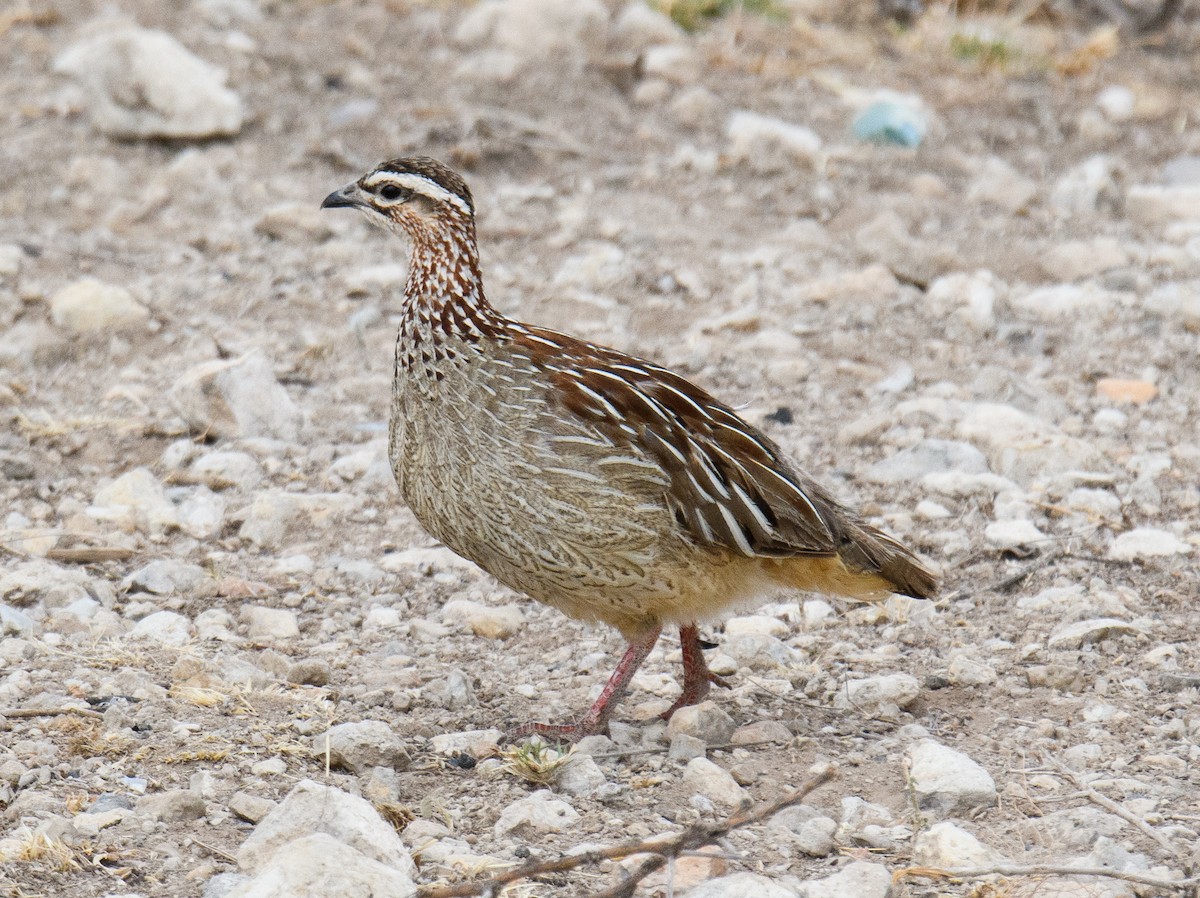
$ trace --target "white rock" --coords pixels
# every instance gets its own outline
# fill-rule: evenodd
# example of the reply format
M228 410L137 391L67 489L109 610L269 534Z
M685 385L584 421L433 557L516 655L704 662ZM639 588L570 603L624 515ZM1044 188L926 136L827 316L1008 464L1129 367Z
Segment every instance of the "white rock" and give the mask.
M925 301L935 313L942 315L953 315L961 319L977 332L984 333L994 328L996 321L995 307L998 300L1006 291L1006 285L989 270L981 270L970 273L957 272L937 278L925 293Z
M963 654L959 654L954 657L948 667L948 676L952 683L959 685L968 686L988 685L996 681L997 674L993 667L984 662Z
M1148 635L1147 631L1139 625L1113 618L1097 618L1068 624L1054 631L1048 639L1047 644L1050 648L1075 649L1111 638L1129 635L1144 637Z
M747 872L741 872L712 879L698 885L684 893L682 898L796 898L796 893L765 876Z
M768 635L778 638L783 638L789 635L790 629L785 622L774 616L765 614L735 616L726 621L724 630L727 635L732 636L748 634Z
M294 494L281 491L272 490L256 496L239 531L239 535L244 539L264 549L275 549L283 545L290 527L300 514L299 504Z
M1117 294L1089 283L1085 284L1060 284L1037 288L1027 293L1012 292L1010 301L1014 307L1028 314L1046 320L1071 316L1100 314L1116 305L1118 299Z
M1005 861L998 853L985 846L973 835L952 822L944 821L935 824L917 835L913 843L913 862L918 865L943 869L991 866Z
M150 318L150 311L122 287L104 283L94 278L84 278L68 285L57 291L49 300L50 316L54 325L76 334L123 331L143 327Z
M375 767L386 767L398 770L407 770L411 763L411 757L404 743L385 722L377 720L365 720L337 725L313 738L313 751L316 756L322 758L328 757L332 765L346 769L353 773L363 773Z
M503 734L500 729L488 729L439 734L432 737L429 742L430 751L440 755L451 756L466 752L478 757L485 756L498 746Z
M1110 237L1097 237L1090 240L1078 240L1061 243L1048 250L1041 262L1042 269L1050 277L1072 281L1094 276L1129 263L1130 256L1119 241Z
M1093 213L1103 207L1114 207L1122 200L1120 182L1123 176L1120 164L1115 158L1105 155L1096 155L1075 166L1060 177L1053 188L1050 197L1052 205L1062 214L1069 215Z
M830 817L819 814L814 808L804 805L785 809L773 817L768 825L770 830L785 837L786 841L803 853L812 857L825 857L832 853L836 846L835 835L838 829L838 823Z
M155 475L147 468L135 468L98 490L88 513L91 517L117 522L153 535L161 534L164 530L176 526L178 522L175 506L167 499L164 488Z
M187 370L170 388L169 396L176 410L195 431L217 438L266 437L289 441L298 440L304 425L304 414L276 379L269 362L260 352L255 351L237 359L210 361Z
M1080 487L1071 491L1066 498L1066 506L1072 510L1081 512L1101 518L1119 516L1122 505L1120 498L1107 489L1099 489Z
M146 795L138 800L136 807L139 816L152 820L164 822L178 822L196 820L204 817L207 812L206 803L199 793L183 789L175 789Z
M505 807L494 827L494 835L498 839L511 833L523 838L543 833L564 831L575 825L581 817L570 804L553 796L552 792L543 789L535 792L526 798L515 801Z
M702 61L695 47L688 43L675 43L649 47L642 53L642 70L647 78L661 78L665 81L683 85L693 84L700 78L702 71Z
M653 8L642 0L630 0L619 13L612 27L612 35L616 42L625 47L636 50L640 50L656 45L673 43L684 40L686 36L682 29L667 15L659 9Z
M778 638L762 634L747 633L727 638L723 645L723 651L739 663L757 671L768 671L794 663L798 653Z
M164 645L179 647L186 644L191 639L193 628L188 618L175 612L164 610L150 614L138 622L129 634L133 638L151 639Z
M246 605L243 609L243 616L248 625L248 635L251 640L260 641L291 640L300 635L297 615L289 609L273 608L264 606Z
M937 439L926 439L912 446L901 450L894 455L872 465L866 472L867 479L876 483L892 484L916 482L929 473L939 473L947 471L960 471L968 473L984 473L988 471L987 459L979 449L968 443Z
M20 272L25 253L20 245L12 243L1 243L0 248L0 279L8 279L15 278ZM630 6L643 5L634 1Z
M257 485L263 478L263 471L258 461L247 452L220 450L206 453L192 462L191 471L197 477L235 485L242 489L249 489Z
M910 777L918 805L922 809L928 809L947 816L970 811L976 808L990 806L996 802L996 787L991 775L982 767L966 755L932 740L923 740L910 749Z
M758 171L773 171L787 169L798 163L816 166L821 149L821 140L815 132L806 127L789 123L777 118L743 110L732 113L725 130L729 141L728 154L731 160L745 163Z
M1045 540L1047 536L1030 521L1025 519L1008 520L994 521L987 526L984 535L988 542L997 548L1008 549L1027 545Z
M101 594L99 586L85 571L75 567L67 567L43 560L20 561L0 575L0 599L19 606L32 606L39 603L48 608L65 607L77 601ZM0 622L4 622L4 628L18 632L31 633L38 625L31 616L7 605L0 607Z
M806 883L800 892L800 898L887 898L891 894L892 880L891 873L886 865L861 861L854 861L832 876L819 880Z
M1168 185L1144 184L1131 186L1126 195L1126 212L1131 219L1149 226L1163 226L1180 221L1200 221L1200 184L1180 184Z
M415 892L411 859L405 853L406 867L383 863L323 832L319 832L297 838L279 847L261 866L254 878L229 892L225 898L330 898L334 896L370 896L374 898L410 898Z
M908 708L920 695L920 683L909 674L888 674L847 681L835 696L835 707L856 710L863 714L875 716L893 716L897 709Z
M222 496L205 487L200 487L181 502L177 509L177 519L180 529L186 534L198 540L207 540L219 534L223 530L226 502Z
M89 97L87 110L96 128L117 137L187 139L237 134L243 122L242 104L236 94L224 86L224 74L196 56L165 32L130 26L109 28L73 44L55 59L55 70L75 76Z
M497 606L486 605L482 603L461 599L448 601L443 609L442 619L445 623L466 625L475 635L489 639L505 639L519 631L524 623L524 615L519 606L512 604Z
M234 623L232 616L222 608L209 608L197 615L195 623L198 639L213 639L230 642L237 641L238 637L233 631Z
M959 436L983 448L994 471L1010 480L1008 489L1018 489L1012 481L1026 482L1069 471L1086 470L1105 470L1107 462L1094 445L1065 435L1051 424L1011 406L996 403L978 402L969 405L955 428ZM924 480L926 487L940 488L937 478L959 477L986 478L994 475L963 475L953 472L946 474L929 474ZM964 494L949 492L952 496Z
M523 60L536 60L555 55L602 47L607 37L608 9L597 0L578 0L565 4L557 0L485 0L475 6L464 16L455 32L455 40L464 45L486 44L515 53Z
M836 612L832 605L823 600L817 599L804 600L802 607L803 618L805 628L809 630L819 629L836 616Z
M161 559L151 562L126 577L121 583L124 590L142 591L160 595L170 595L190 592L208 578L207 572L198 565L189 564L172 559Z
M1016 213L1028 205L1038 195L1038 186L1036 182L1018 173L1011 165L1001 158L992 156L985 160L968 188L967 197L968 201L991 203L1011 213Z
M682 782L684 787L705 797L717 805L729 808L735 808L750 802L750 796L728 772L703 756L690 760L684 771Z
M1117 124L1128 122L1133 116L1135 108L1135 96L1130 89L1122 85L1110 85L1102 90L1096 97L1095 104L1109 121Z
M1144 308L1154 314L1179 320L1189 330L1200 331L1200 282L1187 283L1170 283L1157 286L1144 300Z
M426 684L422 691L424 699L434 706L452 710L473 707L478 703L474 692L471 678L461 670L451 669L445 677L435 679Z
M668 737L683 734L702 740L707 746L728 744L737 725L729 714L713 701L709 700L701 703L680 708L672 715L667 727Z
M382 819L369 802L335 788L324 786L307 779L297 784L270 814L260 822L238 851L238 865L247 872L257 872L266 864L280 847L298 838L315 833L323 833L410 877L416 874L415 865L394 829Z
M375 606L368 610L363 622L363 629L394 629L399 627L403 624L403 620L398 610L394 608L385 606Z
M557 772L555 782L557 788L569 795L580 797L589 796L608 782L602 770L590 755L576 753L571 756Z
M1131 560L1139 558L1168 556L1180 554L1189 554L1192 550L1192 546L1176 537L1168 531L1151 528L1137 528L1121 534L1114 539L1108 551L1108 557L1118 560Z

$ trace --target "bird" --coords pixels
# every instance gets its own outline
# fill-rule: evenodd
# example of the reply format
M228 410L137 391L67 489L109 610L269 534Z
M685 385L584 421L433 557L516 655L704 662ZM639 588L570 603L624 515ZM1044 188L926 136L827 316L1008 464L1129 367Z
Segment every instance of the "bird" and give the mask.
M409 241L410 257L395 346L387 452L401 496L427 533L510 588L579 620L602 622L618 630L627 649L593 705L573 723L530 722L509 732L512 737L539 735L570 741L606 732L614 710L665 628L678 628L683 664L681 695L661 716L703 701L713 685L728 686L705 663L699 626L781 590L803 590L877 602L894 593L928 599L936 593L937 577L914 552L861 518L798 467L773 440L707 392L659 364L502 315L485 297L477 242L474 199L464 177L430 156L412 156L388 160L325 198L321 208L355 208L371 222Z

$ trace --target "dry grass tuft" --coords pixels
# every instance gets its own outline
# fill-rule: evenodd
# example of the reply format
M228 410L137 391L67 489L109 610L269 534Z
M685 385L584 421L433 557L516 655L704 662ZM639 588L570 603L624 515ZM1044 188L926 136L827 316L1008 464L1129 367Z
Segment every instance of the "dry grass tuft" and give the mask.
M548 785L553 783L562 767L568 762L573 750L564 752L550 747L538 740L504 749L500 755L505 772L527 782L538 785Z

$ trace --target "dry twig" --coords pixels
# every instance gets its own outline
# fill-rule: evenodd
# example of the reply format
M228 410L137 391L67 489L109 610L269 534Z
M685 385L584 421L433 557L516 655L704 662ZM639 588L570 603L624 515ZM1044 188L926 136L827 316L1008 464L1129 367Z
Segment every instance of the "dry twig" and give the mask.
M60 707L58 708L22 708L0 709L0 720L7 718L11 719L47 717L70 715L96 719L104 719L104 714L93 710L74 707Z
M1139 884L1170 891L1183 891L1200 886L1200 877L1181 879L1171 879L1101 867L1081 867L1066 865L1043 864L1027 865L1000 864L988 867L953 869L946 869L923 867L910 867L899 870L893 876L894 882L909 878L922 878L956 880L984 878L990 876L1020 877L1029 876L1078 876L1101 877Z
M590 898L629 898L640 882L672 858L718 841L734 830L769 819L783 809L801 802L813 791L831 780L837 773L831 764L800 787L774 801L737 812L718 823L701 823L675 834L622 843L611 847L573 854L553 860L528 863L485 880L451 885L431 885L420 887L413 898L495 898L506 885L518 880L566 872L607 860L616 860L639 854L654 854L612 887L593 894Z
M1094 803L1127 821L1166 851L1171 857L1178 857L1178 850L1166 838L1143 819L1130 811L1119 803L1105 796L1094 788L1083 782L1071 771L1055 758L1047 756L1047 761L1053 765L1059 775L1068 780L1086 797Z

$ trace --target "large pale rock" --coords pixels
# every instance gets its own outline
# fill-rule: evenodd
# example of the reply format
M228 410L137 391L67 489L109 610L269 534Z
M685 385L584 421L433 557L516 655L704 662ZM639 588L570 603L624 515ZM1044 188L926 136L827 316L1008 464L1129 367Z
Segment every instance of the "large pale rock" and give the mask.
M682 898L795 898L797 894L765 876L747 872L741 872L709 880L687 891Z
M736 808L751 801L749 793L739 785L729 772L703 757L696 757L690 761L684 771L683 780L684 787L702 795L717 805L729 808Z
M367 720L336 725L326 732L315 737L313 743L314 754L319 757L328 756L332 765L357 773L363 773L375 767L387 767L404 771L411 765L411 758L405 745L385 722L376 720Z
M731 160L744 163L758 171L774 171L787 169L798 164L813 165L818 161L822 143L818 135L809 128L757 113L742 110L733 113L728 122L726 131L729 142L728 154Z
M1096 618L1071 623L1059 628L1051 634L1047 641L1049 648L1068 649L1078 649L1084 645L1097 643L1110 638L1125 636L1145 637L1149 633L1140 625L1113 618Z
M942 821L917 834L913 844L913 862L917 865L940 868L958 868L990 866L1002 862L1003 858L995 851L984 845L973 835L952 822Z
M982 767L966 755L932 740L922 740L910 752L912 786L920 808L932 810L948 816L992 805L996 800L996 787L991 775Z
M486 44L498 49L514 53L526 60L602 46L607 37L608 9L598 0L574 0L570 4L557 0L483 0L465 15L455 32L455 40L466 45Z
M227 898L331 898L335 896L370 896L374 898L410 898L415 892L411 859L405 854L407 865L398 866L383 863L321 831L299 838L280 847L267 861L253 879L236 887L228 893Z
M255 351L237 359L206 362L185 372L170 388L170 397L177 411L193 429L209 436L221 438L264 437L293 441L299 438L304 422L304 414L276 379L269 362L261 353Z
M890 870L883 864L856 861L849 864L833 876L805 884L799 893L802 898L888 898L891 894L892 879Z
M982 165L969 187L967 197L969 201L990 203L1014 214L1025 207L1037 196L1038 187L1036 182L1016 171L1009 163L998 157L989 157Z
M1131 219L1150 226L1163 226L1178 221L1200 221L1200 184L1177 184L1165 185L1147 184L1130 186L1126 199L1126 211Z
M672 716L667 728L668 735L672 737L682 734L701 740L708 745L723 745L729 742L736 728L736 724L730 715L714 702L710 700L698 704L680 708Z
M988 471L987 459L979 449L968 443L937 439L925 439L913 446L901 450L889 458L876 463L869 468L866 475L872 482L885 484L916 483L927 474L951 471L960 471L968 473L984 473Z
M417 873L412 859L393 828L383 820L369 802L335 788L321 785L310 780L302 780L257 826L238 851L238 864L244 871L257 872L264 868L281 847L299 838L316 833L324 833L377 861L396 869L411 878Z
M577 824L581 817L569 803L557 798L548 790L539 790L527 797L513 802L504 808L494 827L495 837L499 839L511 833L524 837L543 833L564 831Z
M242 103L236 94L225 86L223 72L197 57L165 32L124 25L103 30L68 47L55 61L55 70L75 76L89 98L87 109L95 128L110 135L128 138L203 138L236 134L243 122Z
M150 318L149 310L135 299L125 288L100 281L94 278L85 278L67 285L55 293L49 301L50 316L53 323L64 330L77 334L112 332L135 329L144 325Z
M148 468L140 467L127 472L97 491L87 514L93 518L113 521L126 527L133 528L152 534L158 534L178 523L175 507L166 496L165 489L156 476Z
M884 674L846 682L843 688L839 690L835 698L835 706L844 709L854 709L863 714L890 717L913 703L920 695L920 683L909 674Z
M1116 537L1109 549L1108 556L1113 559L1126 561L1140 558L1168 556L1179 554L1189 554L1192 550L1192 546L1165 530L1150 528L1135 528Z

